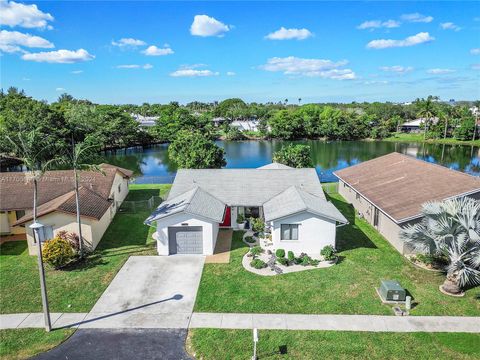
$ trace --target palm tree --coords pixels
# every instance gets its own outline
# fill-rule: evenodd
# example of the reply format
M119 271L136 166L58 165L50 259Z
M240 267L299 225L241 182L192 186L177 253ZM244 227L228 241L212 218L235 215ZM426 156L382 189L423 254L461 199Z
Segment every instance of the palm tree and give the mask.
M400 234L401 238L417 252L445 256L449 261L445 268L446 278L440 289L449 294L461 294L462 289L469 285L480 285L480 201L467 197L439 202L433 202L425 204L422 210L423 220L417 224L411 225L402 230Z
M74 177L74 186L76 206L76 218L78 227L79 245L79 254L82 259L84 255L84 246L82 232L80 210L79 187L79 179L80 171L96 171L104 174L103 170L98 165L83 163L82 161L88 156L90 151L94 148L96 148L96 145L88 145L85 143L77 143L76 145L72 137L72 152L65 154L63 162L73 169Z
M426 100L424 99L418 100L417 102L419 109L417 115L419 118L423 118L425 119L424 124L424 142L426 139L426 134L428 130L428 127L433 119L435 115L435 105L434 101L439 99L436 97L429 95Z
M300 98L298 98L298 100L299 106L301 103L302 99Z
M38 182L45 172L54 162L58 161L58 159L45 160L42 153L51 146L47 136L41 136L38 131L35 129L28 132L22 131L17 132L13 138L6 136L7 140L12 144L12 152L16 157L20 159L27 170L30 180L33 181L33 223L37 224L37 209L38 187ZM48 302L43 261L42 256L41 239L37 237L37 252L42 302L46 330L50 332L51 325Z

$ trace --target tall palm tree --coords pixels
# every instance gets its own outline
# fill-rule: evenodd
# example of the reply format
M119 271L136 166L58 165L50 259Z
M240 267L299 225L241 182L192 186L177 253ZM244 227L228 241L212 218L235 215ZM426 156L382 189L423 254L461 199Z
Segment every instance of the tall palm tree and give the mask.
M79 245L79 254L82 259L84 255L84 245L82 233L80 210L79 183L80 171L94 171L104 173L102 169L97 165L82 162L89 156L89 152L97 146L95 145L88 145L85 143L77 143L76 145L72 137L72 152L65 154L63 161L64 164L73 169L74 185L76 208L76 218L78 227Z
M14 137L6 136L7 140L12 144L12 152L16 157L20 159L27 170L30 180L33 181L33 223L37 224L37 209L38 187L38 182L48 168L54 163L58 161L56 158L47 160L44 159L43 152L51 146L48 136L43 136L35 129L28 132L22 131L17 132ZM43 261L42 256L41 239L37 237L37 252L42 302L46 330L50 332L51 325L48 302Z
M467 197L438 202L425 203L422 210L423 220L402 230L400 234L401 238L415 250L419 252L445 256L448 260L445 270L447 275L444 283L440 288L445 292L452 294L459 294L466 285L480 285L480 201Z
M424 142L426 139L426 134L428 130L428 128L434 117L436 112L435 100L438 100L438 97L430 96L428 96L427 99L422 99L418 101L418 105L419 109L417 113L418 118L423 118L425 119L424 124Z

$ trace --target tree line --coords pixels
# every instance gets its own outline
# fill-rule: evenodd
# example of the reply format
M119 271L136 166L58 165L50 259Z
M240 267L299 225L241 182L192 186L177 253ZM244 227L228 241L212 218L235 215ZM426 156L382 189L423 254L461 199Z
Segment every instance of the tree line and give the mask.
M287 139L324 139L338 140L381 139L395 134L403 123L419 117L424 118L424 135L426 139L453 138L460 140L472 140L476 120L469 108L473 103L450 104L441 102L431 96L425 99L418 99L410 104L397 104L386 102L340 104L336 103L312 104L290 104L286 101L275 103L246 103L242 99L234 98L212 103L192 102L184 105L174 102L168 104L116 105L95 104L87 100L76 99L65 93L52 103L36 100L16 88L0 91L0 153L8 155L12 146L5 140L8 135L35 130L41 134L46 134L52 143L44 153L46 158L63 151L73 143L85 143L96 151L173 141L189 132L199 134L208 140L223 139L236 140L244 137ZM243 134L228 124L234 120L259 120L258 131L254 134ZM155 126L143 128L130 114L157 117ZM215 127L214 118L222 118L223 125Z

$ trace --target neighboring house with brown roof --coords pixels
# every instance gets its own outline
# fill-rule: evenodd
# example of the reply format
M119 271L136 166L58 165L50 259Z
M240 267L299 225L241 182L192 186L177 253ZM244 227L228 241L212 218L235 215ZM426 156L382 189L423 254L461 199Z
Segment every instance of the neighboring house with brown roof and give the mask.
M79 194L82 223L82 235L87 245L94 249L97 245L120 205L128 194L128 182L133 173L128 170L108 164L100 164L103 173L87 171L80 172ZM78 225L76 221L76 207L73 172L72 170L59 170L57 171L47 171L40 179L38 185L38 206L37 211L38 221L45 225L43 239L47 240L53 237L60 231L64 231L78 233ZM0 176L0 235L26 234L30 254L36 254L36 246L30 226L33 221L32 209L33 201L33 183L29 181L28 174L23 172L2 172Z
M339 193L371 224L402 254L411 252L399 237L400 230L407 225L417 222L421 219L421 210L424 203L431 201L437 201L466 196L480 199L480 178L430 163L405 155L394 152L377 158L334 172L339 179Z

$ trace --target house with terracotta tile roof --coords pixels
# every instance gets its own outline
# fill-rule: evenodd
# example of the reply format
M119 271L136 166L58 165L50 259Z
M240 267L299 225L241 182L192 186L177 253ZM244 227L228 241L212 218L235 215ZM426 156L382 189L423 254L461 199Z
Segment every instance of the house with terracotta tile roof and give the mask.
M421 213L422 205L428 202L438 201L467 196L480 199L480 178L398 153L394 152L335 172L333 173L339 178L339 193L354 206L359 215L372 225L402 254L410 253L411 249L405 246L399 235L402 228L420 221L422 217Z
M96 247L120 205L128 194L128 183L132 175L132 171L108 164L100 164L102 172L84 171L80 172L79 195L82 224L82 234L85 242L92 250ZM78 233L78 225L76 221L76 205L74 187L74 176L72 170L59 170L57 171L47 171L40 179L38 183L38 198L37 219L45 226L42 236L43 241L53 238L58 232L63 231ZM30 254L36 254L36 241L29 226L33 221L32 207L33 201L33 185L26 172L1 172L0 177L0 235L6 239L10 236L23 237L27 240Z

